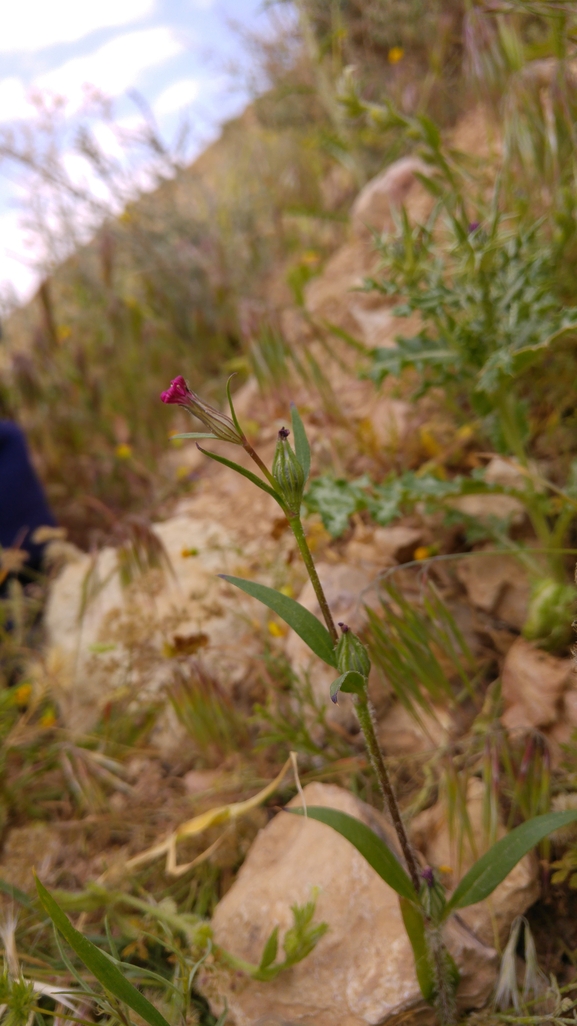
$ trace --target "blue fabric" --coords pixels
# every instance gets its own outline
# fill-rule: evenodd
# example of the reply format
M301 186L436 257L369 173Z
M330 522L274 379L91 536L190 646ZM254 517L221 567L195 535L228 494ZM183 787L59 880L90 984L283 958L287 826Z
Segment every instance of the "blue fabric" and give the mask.
M32 534L40 526L55 525L55 518L50 510L41 485L31 463L24 434L18 426L10 421L0 420L0 546L7 548L18 544L30 554L26 567L39 569L43 547L32 542Z

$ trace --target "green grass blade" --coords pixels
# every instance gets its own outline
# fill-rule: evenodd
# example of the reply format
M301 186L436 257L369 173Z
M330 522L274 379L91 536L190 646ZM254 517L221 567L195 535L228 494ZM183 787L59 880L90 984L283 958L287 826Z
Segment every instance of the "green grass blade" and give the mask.
M212 433L194 432L188 432L186 433L181 433L170 436L170 440L191 439L218 439L218 436Z
M416 892L408 875L390 848L367 826L359 820L343 812L327 807L308 806L306 811L308 819L314 819L331 827L352 844L386 883L402 897L413 902L418 902ZM304 815L304 808L293 808L284 810L299 815Z
M291 402L291 417L295 449L295 453L304 473L305 483L308 478L310 470L310 447L303 423L295 404Z
M269 494L284 508L282 497L271 487L250 471L228 459L204 449L200 446L196 447L206 456L224 465L240 474L249 480L258 487Z
M1 878L0 879L0 891L6 894L13 900L30 910L36 911L34 904L26 893L10 883Z
M221 573L221 578L234 585L259 601L279 615L299 636L315 654L330 666L337 667L333 642L328 631L320 621L302 605L272 588L253 582Z
M240 436L244 438L244 434L240 426L236 413L232 399L230 387L230 383L235 374L233 374L228 377L226 388L229 405L233 422Z
M413 950L417 978L423 998L429 1003L433 1002L435 995L435 976L426 936L425 926L422 912L414 903L400 896L399 901L403 922Z
M170 1026L162 1015L124 976L110 958L72 926L68 918L40 881L36 878L36 886L40 902L55 926L87 968L106 990L127 1005L151 1026Z
M536 817L522 824L498 841L474 864L460 882L445 908L445 917L455 910L469 906L487 898L506 877L525 854L529 852L550 833L577 820L577 810L550 813Z

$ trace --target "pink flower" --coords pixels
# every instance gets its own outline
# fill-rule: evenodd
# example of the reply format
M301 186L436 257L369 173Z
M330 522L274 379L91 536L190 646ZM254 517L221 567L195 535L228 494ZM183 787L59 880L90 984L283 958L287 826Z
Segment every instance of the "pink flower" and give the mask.
M189 388L183 376L180 375L171 381L170 388L161 393L160 399L165 403L181 405L202 422L216 438L235 444L243 444L244 436L240 434L232 420L215 408L205 402Z
M164 403L171 404L177 404L187 406L193 396L183 376L180 375L171 381L170 387L161 393L161 399Z

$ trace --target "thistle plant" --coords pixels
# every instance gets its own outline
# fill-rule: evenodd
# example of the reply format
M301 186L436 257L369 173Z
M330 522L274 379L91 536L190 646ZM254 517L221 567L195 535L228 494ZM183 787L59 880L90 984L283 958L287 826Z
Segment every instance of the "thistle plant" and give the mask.
M448 899L433 867L422 867L412 846L377 737L375 719L367 688L371 665L368 649L345 622L336 626L308 545L300 515L303 494L310 467L310 448L303 423L294 403L290 410L295 449L291 447L289 428L280 429L270 471L249 442L239 424L230 392L230 379L227 388L231 418L208 405L190 389L183 377L177 377L162 395L162 402L184 406L210 430L206 433L188 433L177 437L210 438L242 446L260 471L261 476L212 451L200 449L206 456L238 472L274 499L288 520L322 612L324 624L301 604L268 586L223 574L223 579L258 600L279 615L324 662L339 671L327 697L337 704L340 692L351 695L368 754L403 856L405 867L387 845L361 822L337 810L320 807L307 807L307 815L332 827L350 841L385 881L398 893L404 925L414 953L417 978L424 998L435 1007L439 1021L445 1026L457 1022L456 996L459 972L443 940L443 925L452 912L487 898L529 849L564 822L577 821L577 811L549 814L532 818L501 839L475 863Z

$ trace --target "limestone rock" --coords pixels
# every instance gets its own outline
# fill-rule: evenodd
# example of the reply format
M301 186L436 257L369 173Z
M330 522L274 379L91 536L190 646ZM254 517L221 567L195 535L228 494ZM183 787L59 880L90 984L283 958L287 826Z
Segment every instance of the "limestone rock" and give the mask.
M306 903L318 887L315 921L328 923L329 929L309 957L269 983L235 979L224 989L219 977L218 993L211 994L208 973L200 978L216 1012L222 1009L225 996L235 1026L250 1026L271 1021L299 1026L390 1026L401 1022L406 1026L427 1026L435 1020L431 1011L422 1001L416 979L411 949L402 924L397 896L344 838L321 823L279 814L259 833L235 882L215 910L213 925L216 942L237 955L254 963L260 960L265 942L275 925L280 925L280 941L292 921L290 905ZM460 1007L475 1008L486 1002L494 985L497 957L494 950L483 945L455 921L447 929L447 942L462 971ZM362 819L392 845L390 828L382 816L339 787L313 783L304 790L306 804L334 807Z
M510 729L529 729L550 727L558 720L561 710L562 697L571 680L573 672L573 663L571 659L561 659L542 651L526 640L519 638L508 651L502 671L502 694L504 705L503 724Z
M470 601L479 609L492 615L518 629L522 628L526 620L529 602L530 586L528 575L519 560L507 554L487 554L473 556L460 560L457 567L457 576L466 589Z
M419 193L420 204L415 203L415 196L411 195L412 207L423 206L423 211L419 210L419 214L431 209L433 204L433 199L416 177L416 172L426 176L430 174L430 168L419 158L409 156L399 159L366 184L357 197L351 210L351 219L354 231L361 236L369 234L371 230L381 231L393 228L393 213L406 205L410 193ZM413 210L414 216L418 212Z
M441 801L415 818L412 825L412 837L416 846L423 854L428 863L437 867L450 867L453 871L453 882L455 886L484 851L483 809L485 788L481 780L472 777L468 782L467 799L467 809L475 851L471 848L471 840L461 822L459 826L463 833L463 843L461 849L458 835L451 836L448 824L448 812L446 803ZM490 899L459 911L460 917L480 941L486 944L495 944L494 925L497 932L500 946L506 943L512 923L516 916L525 912L539 897L540 889L537 872L537 861L532 853L522 859L495 891ZM506 831L502 825L497 836L503 836Z
M513 496L502 494L481 494L462 495L461 496L447 500L447 504L465 515L485 522L496 519L501 520L510 520L515 524L522 523L525 516L524 508L521 502Z
M183 515L154 526L154 532L161 541L170 562L171 572L151 571L123 591L118 574L117 550L110 548L102 550L94 560L89 554L66 566L51 588L46 614L48 644L47 663L58 661L61 670L59 702L68 727L81 732L91 727L104 704L121 688L128 687L137 701L155 699L173 671L169 656L197 653L208 671L218 673L219 682L232 684L241 678L256 642L242 620L243 596L233 603L225 602L225 587L216 574L238 570L238 555L230 537L220 525ZM254 619L264 615L255 602L249 616Z

